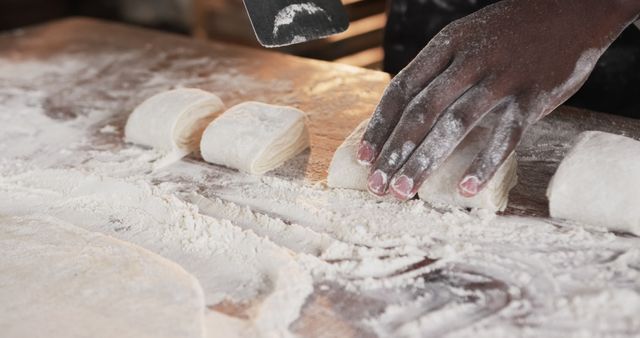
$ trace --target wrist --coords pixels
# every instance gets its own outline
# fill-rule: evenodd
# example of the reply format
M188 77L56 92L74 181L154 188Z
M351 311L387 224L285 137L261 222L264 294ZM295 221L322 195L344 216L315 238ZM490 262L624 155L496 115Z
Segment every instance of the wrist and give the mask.
M616 5L619 14L628 21L631 22L638 20L640 15L640 0L616 0L612 2Z

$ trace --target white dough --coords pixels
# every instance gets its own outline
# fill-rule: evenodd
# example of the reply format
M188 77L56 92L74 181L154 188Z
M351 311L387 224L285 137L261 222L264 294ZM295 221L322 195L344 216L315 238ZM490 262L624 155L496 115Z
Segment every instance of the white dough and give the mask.
M198 281L176 264L139 247L97 233L89 232L53 218L37 217L20 218L0 217L0 333L2 337L23 338L137 337L159 338L164 337L202 337L204 333L204 297Z
M547 192L551 217L574 220L615 230L629 232L640 236L640 142L623 136L595 131L582 132L578 137L575 144L561 163L550 183Z
M183 156L188 154L198 149L200 138L204 129L224 108L222 101L214 94L199 89L189 88L181 88L159 93L147 99L134 109L127 122L125 129L125 135L126 141L151 147L168 152L176 152Z
M516 185L517 177L516 173L517 163L513 154L508 158L485 188L477 196L470 198L464 197L457 192L457 185L462 176L477 154L485 144L484 140L488 137L488 129L476 127L449 158L422 186L418 191L419 198L433 204L444 204L467 208L481 208L493 211L501 211L505 209L508 201L508 194L511 188ZM366 190L369 169L357 163L356 158L357 148L368 123L365 119L347 138L334 154L329 170L328 183L330 187Z
M252 174L261 174L276 168L308 147L308 133L303 112L294 108L255 102L244 102L229 109L207 127L202 138L200 147L203 159L208 162L234 168Z
M514 152L510 155L483 189L475 197L465 197L458 193L458 184L478 153L487 145L490 129L477 127L471 131L448 159L426 180L418 191L419 198L431 203L453 205L466 208L477 208L486 209L494 212L506 209L508 202L509 191L517 184L517 162Z
M329 187L350 189L357 190L367 190L368 169L357 162L356 156L360 142L368 124L368 119L361 122L347 138L343 142L337 149L334 154L328 170L327 183Z

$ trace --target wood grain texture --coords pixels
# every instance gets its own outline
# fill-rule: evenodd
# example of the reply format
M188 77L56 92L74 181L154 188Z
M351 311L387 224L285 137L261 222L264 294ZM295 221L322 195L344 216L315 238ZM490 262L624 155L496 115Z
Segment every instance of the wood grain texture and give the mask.
M219 43L198 41L184 37L90 19L73 18L27 29L26 31L10 32L0 36L0 53L8 58L48 60L53 63L68 59L86 63L86 68L99 67L97 74L60 84L59 94L48 102L46 113L55 119L68 119L82 113L83 109L109 104L118 108L113 111L112 124L122 130L127 117L134 107L151 93L167 89L149 87L150 77L171 68L174 73L178 70L177 82L216 93L229 106L248 100L254 100L297 107L307 113L311 145L304 177L312 183L323 182L334 151L357 124L371 114L389 80L388 74L344 65L301 58L282 54ZM517 149L519 162L519 183L513 190L506 214L548 216L545 192L548 182L571 143L571 139L583 130L600 130L640 138L640 121L562 106L531 128ZM129 88L131 93L126 97L115 97L110 93ZM93 61L100 58L112 58L113 62L99 64ZM179 60L201 60L192 64L180 65ZM116 135L108 143L123 142Z
M98 111L106 115L105 119L85 133L89 140L61 166L71 167L91 157L93 150L117 151L128 147L122 140L125 121L134 107L152 94L178 86L201 88L218 94L228 106L249 100L293 106L308 112L311 143L310 152L293 160L303 168L292 174L280 172L278 177L305 178L311 185L323 181L334 151L358 123L370 115L389 80L388 74L219 43L201 42L183 37L93 20L77 18L0 35L0 56L10 64L35 65L60 67L60 71L45 70L47 74L59 74L60 78L45 78L46 83L0 80L0 104L16 90L16 96L31 91L43 93L42 113L53 119L65 121ZM389 305L403 305L409 300L434 298L408 317L391 323L399 325L433 315L451 332L474 323L461 317L450 318L445 304L475 309L482 320L506 322L532 329L544 324L539 318L556 323L564 320L564 316L534 317L533 326L526 326L529 314L516 311L516 318L504 317L502 310L511 305L533 304L544 308L560 299L555 282L572 272L600 271L607 277L620 264L606 265L624 255L635 257L634 251L621 251L621 242L635 240L626 238L593 248L591 243L582 244L579 237L572 246L560 239L558 247L540 248L535 238L533 247L519 247L520 240L512 246L504 241L496 243L489 227L489 236L481 238L473 246L482 245L473 261L465 255L460 262L453 260L442 268L429 268L437 260L427 257L380 278L394 278L400 274L416 274L424 283L423 287L393 287L359 293L336 283L317 281L302 310L301 316L289 329L304 337L368 337L376 335L362 321L380 316ZM585 130L601 130L640 138L640 121L565 107L561 107L529 130L517 150L519 184L513 189L507 214L544 217L548 214L545 193L548 182L571 143L572 137ZM184 160L184 165L206 167L208 173L204 180L181 179L179 167L167 180L187 186L186 191L208 191L212 197L240 175L234 171L203 163L196 158ZM248 304L228 301L213 305L211 309L239 318L247 318ZM625 276L613 276L593 291L636 286ZM255 212L280 219L286 224L294 223L294 219L254 207ZM533 278L514 284L510 275L527 276L530 272ZM229 180L208 181L211 176L219 175L221 171L229 174ZM512 290L521 288L523 297L512 298ZM103 126L113 127L114 132L99 133ZM539 281L554 287L538 290ZM557 264L542 264L551 258L558 259ZM554 272L559 278L550 280L546 275ZM585 290L579 289L574 292L582 297ZM533 231L522 235L528 239ZM557 236L563 236L560 226ZM464 291L453 294L452 289Z
M117 72L120 76L118 83L104 83L101 93L89 93L94 106L101 100L110 100L109 90L126 83L132 87L131 97L119 105L114 117L117 127L123 126L127 116L135 106L145 98L136 86L142 86L142 74L157 72L161 73L176 60L200 58L210 60L205 67L197 65L187 66L181 76L191 79L191 86L210 91L220 96L228 107L247 100L257 100L269 103L294 106L308 114L311 150L305 177L314 182L325 180L329 162L336 148L358 123L372 112L389 78L388 74L344 65L312 60L271 52L218 43L204 43L189 38L89 19L75 18L29 29L18 38L10 33L0 37L0 54L14 54L16 58L45 59L55 62L63 58L82 60L92 67L91 58L103 55L113 55L114 60L134 50L138 52L134 58L128 61L126 68L106 67L103 72ZM72 102L70 97L61 97L47 113L58 118L72 117L83 102ZM223 78L219 81L208 81L207 77L216 73ZM61 92L80 83L61 84ZM101 81L100 77L92 77L82 81L95 83ZM251 77L243 81L234 82L239 77ZM157 61L157 56L163 54L163 60ZM244 88L233 87L238 84Z

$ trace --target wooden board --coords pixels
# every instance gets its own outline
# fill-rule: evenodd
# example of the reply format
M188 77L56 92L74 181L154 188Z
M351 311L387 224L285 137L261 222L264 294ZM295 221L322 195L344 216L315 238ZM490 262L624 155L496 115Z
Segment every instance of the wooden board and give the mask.
M61 121L69 121L97 111L106 116L94 129L86 131L90 140L76 153L69 152L69 162L51 164L70 168L88 158L93 150L117 150L126 148L121 139L124 124L133 107L151 94L177 86L197 87L217 93L229 106L249 99L295 106L309 113L311 149L305 163L304 178L312 183L323 182L334 151L357 124L371 113L390 78L386 74L342 65L310 60L269 52L216 43L204 43L183 37L87 19L71 19L0 35L0 54L11 66L28 65L25 69L60 75L60 79L47 78L42 82L27 81L3 82L6 77L0 76L0 99L21 99L20 95L26 93L44 94L44 105L33 111ZM573 245L539 248L537 241L532 248L510 247L493 257L495 240L488 227L488 237L479 239L486 248L475 263L467 259L446 269L432 271L427 269L434 260L425 256L423 260L391 275L418 272L426 281L426 289L418 287L410 290L390 289L380 294L355 293L335 285L321 284L307 300L301 317L290 328L304 336L326 336L367 337L373 335L360 323L374 314L381 314L388 304L402 304L408 299L416 299L432 292L445 295L449 286L482 293L483 297L449 296L448 304L474 304L476 298L486 302L494 320L511 322L516 326L525 325L524 315L505 319L499 311L512 301L509 289L521 287L510 279L481 268L488 256L496 258L495 267L518 276L519 266L528 264L527 257L549 251L541 260L551 257L557 258L562 271L555 271L559 279L576 265L609 276L610 266L605 264L629 253L632 258L637 256L627 247L637 247L637 239L617 236L594 248L592 243L579 243L579 237ZM518 150L520 182L512 191L508 214L547 216L545 193L547 183L575 135L584 130L600 130L625 134L634 137L640 137L640 121L562 107L529 130ZM624 286L635 287L625 276L613 276L606 284L593 286L593 292ZM556 301L555 295L538 290L539 294L523 293L523 299L550 304ZM212 176L224 170L234 179L240 174L191 159L186 164L205 167ZM205 180L194 184L187 182L189 189L215 191L222 187ZM215 309L231 315L242 310L242 304L217 304ZM526 286L545 279L547 265L534 268L536 278L522 282ZM453 328L470 324L458 318L440 317L440 312L434 312L439 320L454 323ZM469 266L481 273L466 281ZM529 229L522 237L534 236L538 229ZM106 124L115 132L99 133ZM280 217L288 225L292 219ZM564 267L564 256L571 263ZM562 236L563 230L560 226L557 236ZM578 289L575 294L581 294L586 290ZM505 240L496 247L508 245Z
M344 65L312 60L270 52L217 43L204 43L188 38L88 19L70 19L30 29L25 35L16 36L9 34L0 37L0 53L26 59L49 59L56 63L62 57L90 59L87 65L91 66L91 59L106 55L113 55L113 64L103 71L119 73L118 84L104 84L102 93L88 93L88 100L98 101L110 99L117 103L118 98L109 98L108 91L119 89L112 87L124 84L134 87L147 80L148 74L169 68L175 60L201 58L206 62L184 66L181 76L191 79L189 85L217 93L228 107L247 100L261 100L269 103L295 106L309 114L309 120L311 151L305 176L313 182L325 179L328 164L335 149L359 122L372 112L389 78L388 74ZM130 97L120 102L116 120L118 127L123 126L126 118L134 106L145 98L133 89ZM80 102L73 102L67 98L61 98L55 111L50 113L61 119L71 118ZM127 53L134 49L141 53L124 63L118 63L118 56ZM81 80L86 87L105 80L95 77ZM79 83L61 84L61 92ZM220 74L220 80L209 81L210 74ZM165 55L160 61L156 61L159 54ZM243 88L236 88L233 84L241 84Z
M201 88L218 94L228 106L247 100L259 100L270 103L295 106L309 114L310 151L304 177L313 183L325 180L332 154L357 124L371 114L389 80L388 74L339 64L312 60L277 53L212 42L206 43L180 36L89 19L74 18L0 36L0 53L16 58L50 60L54 63L67 59L81 59L90 67L98 68L98 76L79 77L77 81L60 84L59 97L52 101L47 113L58 119L67 119L82 113L82 106L99 106L106 102L117 107L112 122L121 131L130 111L149 94L166 88L149 88L149 77L171 69L175 73L177 68L176 84ZM519 167L519 182L512 192L507 214L547 216L546 186L573 137L583 130L602 130L640 138L640 121L562 106L531 129L518 149ZM131 93L124 97L112 94L130 87ZM201 60L195 63L179 64L182 59ZM109 59L107 63L99 63L98 59ZM141 90L143 82L147 90Z

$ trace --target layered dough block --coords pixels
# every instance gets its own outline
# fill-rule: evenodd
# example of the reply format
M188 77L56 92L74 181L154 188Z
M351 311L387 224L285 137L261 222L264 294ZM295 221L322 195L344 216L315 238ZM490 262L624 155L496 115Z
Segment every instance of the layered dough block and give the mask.
M547 192L551 217L568 219L608 228L614 230L628 232L640 235L640 142L624 136L595 131L589 131L580 134L572 148L561 163L550 183Z
M337 149L334 154L328 171L327 182L329 187L350 189L357 190L367 190L368 169L357 162L356 156L360 142L368 124L368 119L359 124Z
M467 208L481 208L493 211L501 211L505 209L508 201L508 193L515 185L517 181L517 164L514 154L509 157L486 187L476 196L469 198L460 195L457 190L457 184L470 164L481 149L489 135L488 129L477 127L470 133L456 150L447 160L422 186L418 192L420 198L432 204L444 204ZM335 153L330 165L327 182L330 187L363 190L367 190L367 178L369 169L357 163L356 154L359 143L366 128L368 121L363 121L345 140Z
M458 193L457 185L478 153L486 146L490 130L482 127L477 127L472 130L449 158L425 182L418 191L419 197L424 200L433 204L442 204L453 205L468 208L480 208L494 211L503 211L508 203L509 192L517 183L517 162L514 152L509 156L485 187L474 197L464 197Z
M252 174L261 174L276 168L308 147L308 133L303 112L294 108L249 101L236 105L223 113L224 105L216 95L199 89L183 88L159 93L149 98L135 108L128 120L125 129L126 141L147 146L174 154L167 159L172 160L178 159L200 148L203 159L208 162L233 168Z
M166 152L177 152L184 156L198 149L202 133L206 126L218 115L224 110L224 105L218 96L200 89L188 88L182 88L159 93L149 98L136 107L129 117L125 129L125 137L126 141L151 147Z
M3 337L23 338L42 337L186 337L202 337L205 306L203 292L198 281L178 265L140 247L100 234L91 232L52 218L38 217L19 218L9 217L0 217L0 286L0 325Z
M306 149L309 145L307 128L305 122L305 116L303 112L294 108L267 104L258 102L245 102L230 108L207 127L202 138L200 147L203 159L208 162L233 168L252 174L262 174L279 166L289 159Z

